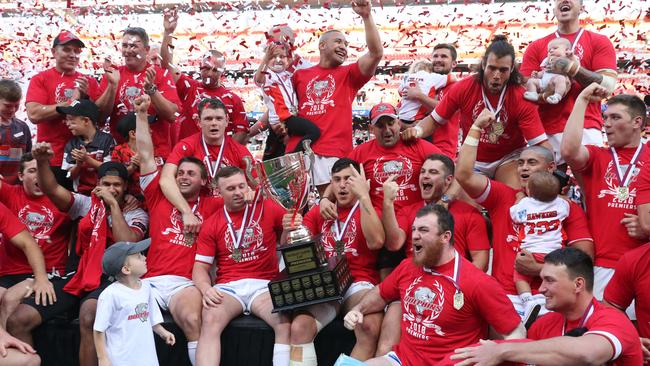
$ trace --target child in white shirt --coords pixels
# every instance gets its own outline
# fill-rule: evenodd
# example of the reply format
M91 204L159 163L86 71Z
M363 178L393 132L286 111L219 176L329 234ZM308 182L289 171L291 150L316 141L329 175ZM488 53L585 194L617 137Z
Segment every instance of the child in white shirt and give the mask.
M398 116L402 122L409 124L426 117L433 109L422 103L421 97L436 98L437 92L449 84L454 82L455 78L451 73L446 75L434 73L432 64L427 61L419 61L413 63L409 69L408 74L404 76L398 89L401 99L398 105ZM420 91L414 96L409 96L409 89L416 88Z
M556 104L560 102L568 92L571 84L569 78L565 75L554 73L551 70L551 62L552 58L563 57L572 57L572 44L568 39L562 38L555 38L548 43L548 55L541 63L542 70L538 72L534 72L528 80L526 84L527 91L523 94L525 99L536 102L539 97L539 93L543 93L545 97L546 102L550 104Z
M107 275L116 277L116 281L106 288L99 296L94 327L94 341L100 366L128 366L132 365L145 366L157 366L158 362L152 330L158 334L169 345L174 345L175 337L160 324L163 320L159 307L151 292L151 288L149 284L140 280L147 270L145 257L141 252L149 247L151 240L147 239L137 243L119 242L112 245L105 250L102 262L103 272Z

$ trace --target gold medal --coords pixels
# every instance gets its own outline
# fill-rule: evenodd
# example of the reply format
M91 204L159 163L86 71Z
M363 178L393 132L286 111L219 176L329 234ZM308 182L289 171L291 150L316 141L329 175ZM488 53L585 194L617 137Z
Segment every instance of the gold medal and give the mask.
M453 306L456 310L460 310L463 307L464 303L464 296L462 292L456 292L454 295L453 302Z
M628 199L629 197L629 188L626 186L619 186L617 189L617 199L620 201L624 201Z
M185 233L184 236L184 242L185 246L190 247L192 247L193 246L195 237L193 233Z
M241 248L234 248L232 252L232 259L236 262L240 262L242 258L242 253Z

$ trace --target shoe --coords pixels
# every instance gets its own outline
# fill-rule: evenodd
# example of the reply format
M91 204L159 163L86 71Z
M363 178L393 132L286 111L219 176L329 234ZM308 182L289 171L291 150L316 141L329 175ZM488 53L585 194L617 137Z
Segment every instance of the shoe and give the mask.
M547 103L552 104L557 104L560 102L561 98L561 96L557 94L554 94L546 98Z
M527 331L529 329L537 318L542 308L541 304L530 301L525 304L526 310L524 316L522 320Z
M537 92L534 92L528 91L524 93L523 97L526 99L530 101L537 101L539 96Z

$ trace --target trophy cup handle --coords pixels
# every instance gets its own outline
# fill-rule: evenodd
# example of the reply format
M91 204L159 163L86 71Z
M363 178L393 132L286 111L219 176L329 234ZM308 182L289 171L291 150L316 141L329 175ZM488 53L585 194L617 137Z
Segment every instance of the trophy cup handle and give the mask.
M312 171L315 160L315 155L312 149L311 148L311 141L310 139L306 139L302 142L305 153L309 159L309 164L310 162L309 169L307 170Z
M245 171L247 179L249 180L254 187L258 187L259 183L258 179L254 178L252 174L252 170L254 169L255 164L250 156L244 156L243 159L245 163L246 167Z

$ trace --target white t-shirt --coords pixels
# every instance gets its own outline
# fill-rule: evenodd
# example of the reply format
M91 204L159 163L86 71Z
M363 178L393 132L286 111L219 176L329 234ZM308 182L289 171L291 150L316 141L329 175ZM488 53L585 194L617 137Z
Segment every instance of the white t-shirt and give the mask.
M421 115L426 112L419 110L424 107L419 101L406 98L406 90L410 87L419 87L422 92L431 97L435 95L436 91L446 86L451 75L446 75L434 73L430 73L422 70L415 73L406 75L403 79L398 89L398 91L401 97L398 114L399 118L406 121L413 121L416 119L416 115Z
M98 300L94 330L105 333L107 350L112 366L158 366L158 362L154 340L153 326L163 321L161 312L152 294L151 288L148 282L143 281L140 289L132 289L118 282L114 282L101 293Z
M561 248L566 235L563 229L563 221L568 217L570 208L568 201L559 196L551 202L543 202L530 197L526 197L521 200L510 208L510 214L518 234L522 249L535 253L547 254L554 250Z

